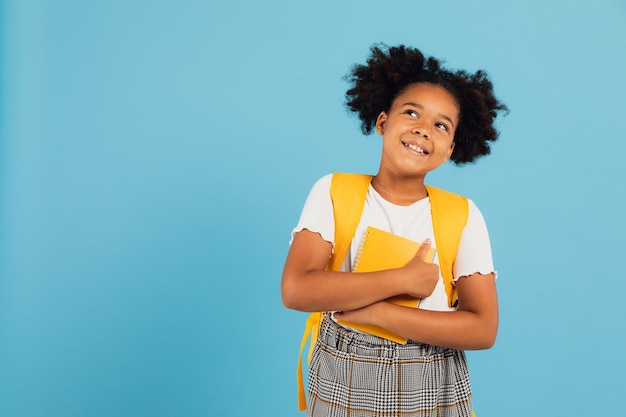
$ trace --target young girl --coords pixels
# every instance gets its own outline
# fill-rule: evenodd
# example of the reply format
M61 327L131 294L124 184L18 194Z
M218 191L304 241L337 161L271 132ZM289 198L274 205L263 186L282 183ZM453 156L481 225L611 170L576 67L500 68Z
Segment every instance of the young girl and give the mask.
M293 235L282 278L282 296L285 307L303 311L324 313L310 365L307 408L309 416L472 416L470 381L463 349L488 349L494 344L498 325L498 310L494 271L488 234L482 215L470 199L467 223L463 229L453 269L458 305L450 306L436 256L431 264L425 261L426 251L435 244L429 196L424 182L426 174L450 159L457 164L469 163L490 152L489 142L497 139L498 134L493 125L496 115L507 108L494 97L491 83L484 72L453 71L443 68L437 59L424 56L419 50L402 46L389 48L374 46L366 65L355 65L349 76L351 87L346 94L348 108L359 116L364 134L374 131L382 137L382 154L379 168L369 187L360 220L349 251L339 271L326 270L334 248L335 221L330 193L331 175L321 178L311 190ZM351 273L364 233L369 225L423 243L415 257L403 267L381 271L355 274ZM378 325L409 340L404 345L341 325L337 321ZM408 308L385 301L392 296L407 294L421 299L419 308Z

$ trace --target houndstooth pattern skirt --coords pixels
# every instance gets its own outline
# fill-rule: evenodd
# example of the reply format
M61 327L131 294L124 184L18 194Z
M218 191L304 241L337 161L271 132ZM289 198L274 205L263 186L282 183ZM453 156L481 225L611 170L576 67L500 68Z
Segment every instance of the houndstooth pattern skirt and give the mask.
M325 314L309 368L307 416L316 417L416 416L423 417L471 417L472 411L470 382L465 355L463 351L433 346L409 341L405 346L370 335L354 332L337 325Z

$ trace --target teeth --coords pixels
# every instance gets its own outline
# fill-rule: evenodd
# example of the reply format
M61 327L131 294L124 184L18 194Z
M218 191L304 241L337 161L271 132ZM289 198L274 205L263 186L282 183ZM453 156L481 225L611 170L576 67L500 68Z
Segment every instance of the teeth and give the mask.
M421 148L415 145L411 144L406 144L406 146L415 151L421 153L425 154L425 151Z

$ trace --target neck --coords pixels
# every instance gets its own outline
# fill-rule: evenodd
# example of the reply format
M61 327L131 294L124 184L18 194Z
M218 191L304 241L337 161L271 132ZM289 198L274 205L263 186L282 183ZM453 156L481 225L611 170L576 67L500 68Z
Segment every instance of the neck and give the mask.
M424 177L399 177L384 173L380 171L372 181L372 185L377 192L386 200L397 205L409 205L427 196L427 192L424 183Z

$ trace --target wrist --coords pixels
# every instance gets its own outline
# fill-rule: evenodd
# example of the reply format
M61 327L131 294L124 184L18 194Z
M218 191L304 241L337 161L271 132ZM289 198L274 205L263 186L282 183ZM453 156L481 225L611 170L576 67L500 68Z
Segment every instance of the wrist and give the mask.
M392 276L394 292L393 296L407 294L411 293L413 289L411 287L411 282L405 268L392 269L393 273L393 278Z
M386 317L389 313L389 310L395 306L394 304L388 301L381 301L371 306L370 315L370 323L374 325L387 328L388 327L384 324L388 322Z

